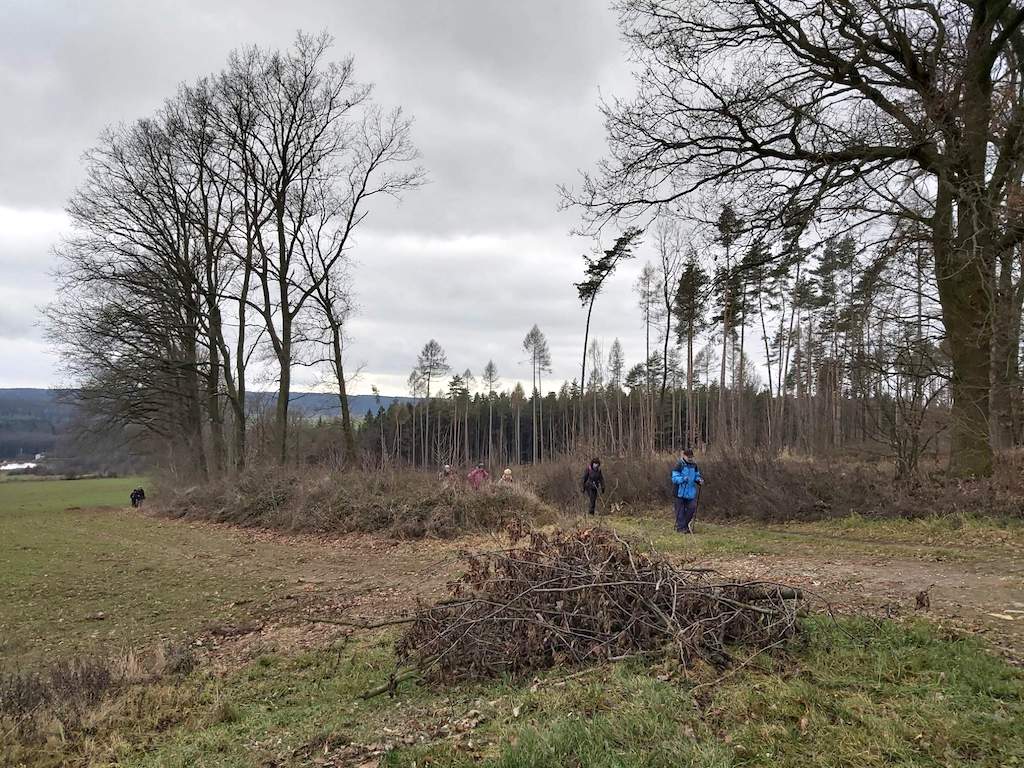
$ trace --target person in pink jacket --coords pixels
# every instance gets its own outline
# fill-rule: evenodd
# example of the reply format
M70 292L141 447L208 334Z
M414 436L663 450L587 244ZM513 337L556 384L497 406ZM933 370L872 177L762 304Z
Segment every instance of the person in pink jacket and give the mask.
M467 479L472 488L479 489L483 484L489 480L489 474L481 461L467 476Z

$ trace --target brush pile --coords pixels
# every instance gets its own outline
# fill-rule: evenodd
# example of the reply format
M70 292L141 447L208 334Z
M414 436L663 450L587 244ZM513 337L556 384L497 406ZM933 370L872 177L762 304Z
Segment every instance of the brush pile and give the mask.
M688 666L702 660L722 669L731 663L730 647L743 646L756 652L779 646L796 632L796 605L801 593L784 585L762 582L741 583L720 579L712 570L679 568L656 554L643 553L605 527L559 531L549 534L514 526L511 549L465 556L466 572L454 585L451 598L431 606L421 606L397 646L400 660L426 679L447 682L529 672L561 665L577 665L670 653Z

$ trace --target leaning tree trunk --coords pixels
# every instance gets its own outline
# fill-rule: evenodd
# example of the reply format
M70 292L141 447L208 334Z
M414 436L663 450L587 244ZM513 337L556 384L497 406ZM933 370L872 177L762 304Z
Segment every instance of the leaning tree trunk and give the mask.
M579 385L579 392L577 400L576 409L573 413L573 436L575 442L583 434L583 407L586 382L585 378L587 351L587 347L589 339L589 328L591 321L592 311L596 297L596 292L590 297L585 324L585 331L582 356L581 361L581 375ZM579 424L577 425L576 420L578 412Z

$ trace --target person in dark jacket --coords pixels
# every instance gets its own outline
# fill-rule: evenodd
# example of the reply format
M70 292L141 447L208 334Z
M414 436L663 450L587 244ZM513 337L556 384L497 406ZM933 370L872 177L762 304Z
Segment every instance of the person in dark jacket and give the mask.
M130 495L131 506L135 508L141 507L145 499L145 493L143 488L135 488Z
M582 481L582 488L589 500L589 505L588 514L592 515L596 514L596 505L597 497L599 492L604 493L604 481L601 469L601 464L599 458L593 458L585 471Z
M700 488L704 482L700 471L694 460L693 449L687 448L671 474L671 478L675 492L674 505L676 517L676 531L686 534L692 533L692 522L696 512Z

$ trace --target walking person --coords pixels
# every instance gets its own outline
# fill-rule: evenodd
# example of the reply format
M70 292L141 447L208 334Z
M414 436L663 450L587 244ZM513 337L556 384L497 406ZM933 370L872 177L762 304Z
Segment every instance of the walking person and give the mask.
M700 489L704 482L700 471L693 458L694 454L692 449L688 448L683 451L683 455L671 474L671 478L675 491L674 506L676 517L675 528L677 532L688 534L693 533L692 524L696 512Z
M479 490L490 478L489 472L485 468L483 462L479 462L473 470L466 476L469 483L474 490Z
M599 491L604 493L604 480L601 468L601 461L597 458L593 458L585 471L582 481L583 492L588 496L589 502L588 515L596 515L596 504Z

